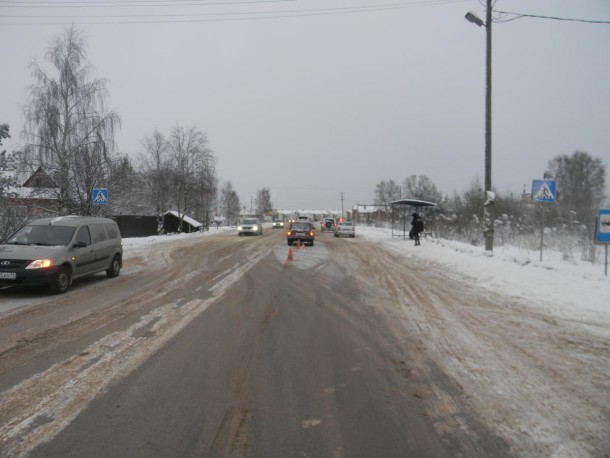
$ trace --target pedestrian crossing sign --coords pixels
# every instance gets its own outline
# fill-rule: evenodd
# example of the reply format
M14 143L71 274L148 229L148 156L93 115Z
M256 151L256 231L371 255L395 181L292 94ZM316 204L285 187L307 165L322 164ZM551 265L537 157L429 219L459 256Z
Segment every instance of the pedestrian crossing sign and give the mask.
M108 193L108 189L106 188L94 188L92 194L93 205L94 204L108 204L109 202Z
M533 180L532 187L532 200L536 201L547 202L554 202L556 199L556 184L555 180Z

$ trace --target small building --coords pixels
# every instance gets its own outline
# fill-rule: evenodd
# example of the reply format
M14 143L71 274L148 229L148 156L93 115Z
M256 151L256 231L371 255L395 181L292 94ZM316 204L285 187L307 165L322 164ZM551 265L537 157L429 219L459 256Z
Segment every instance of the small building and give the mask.
M159 218L155 216L133 215L120 215L112 217L112 218L117 224L121 233L122 237L126 238L133 237L145 237L157 235L159 234Z
M55 215L59 213L58 202L59 188L49 174L40 166L32 175L25 174L14 171L0 171L0 181L9 184L0 191L0 194L10 201L11 205L11 209L17 217L25 219L36 218Z
M389 210L386 206L368 205L363 205L357 204L352 209L351 219L357 224L363 224L374 225L380 222L388 220L389 214Z
M199 232L203 226L203 224L186 215L182 215L177 211L172 210L164 213L163 229L165 233L175 233L179 232L186 233ZM182 226L180 232L178 229L180 226L180 220L182 220Z

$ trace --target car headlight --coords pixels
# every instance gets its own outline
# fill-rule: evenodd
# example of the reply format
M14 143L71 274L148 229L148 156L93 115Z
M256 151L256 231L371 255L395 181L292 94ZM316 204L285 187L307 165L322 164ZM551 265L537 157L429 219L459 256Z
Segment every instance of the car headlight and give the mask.
M31 269L48 268L53 266L54 264L53 260L49 259L40 259L32 262L25 268L27 269Z
M251 228L254 230L258 230L258 226L256 225L255 225Z
M238 226L237 228L238 230L242 230L244 228L242 226Z

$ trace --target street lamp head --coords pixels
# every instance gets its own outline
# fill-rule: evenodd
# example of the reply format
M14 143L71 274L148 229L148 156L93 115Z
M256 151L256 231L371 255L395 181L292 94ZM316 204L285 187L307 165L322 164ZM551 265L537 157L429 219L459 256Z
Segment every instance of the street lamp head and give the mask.
M485 25L485 24L482 19L479 18L476 14L472 12L468 12L465 16L466 19L470 22L475 24L480 27Z

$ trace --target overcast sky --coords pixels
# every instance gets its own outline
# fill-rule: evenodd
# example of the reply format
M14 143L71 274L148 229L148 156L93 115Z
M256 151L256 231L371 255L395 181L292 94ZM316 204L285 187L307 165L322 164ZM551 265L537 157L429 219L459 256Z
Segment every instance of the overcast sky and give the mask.
M108 107L120 113L123 126L117 137L118 151L137 157L142 139L156 128L167 134L175 125L197 126L207 133L216 156L221 183L229 179L247 206L258 189L269 186L275 208L341 209L341 192L345 207L373 202L375 185L390 178L400 184L409 175L427 175L444 194L463 193L475 179L484 179L485 60L485 30L463 19L469 9L484 19L486 10L479 1L441 0L184 0L49 2L26 3L31 0L0 1L0 123L10 123L12 138L3 144L9 151L18 147L28 86L33 82L27 64L34 58L43 63L49 40L74 20L88 39L88 58L96 76L109 79ZM550 159L582 150L602 160L610 173L610 25L527 18L493 24L493 186L501 193L531 191L531 180L541 178ZM495 10L546 16L610 21L610 0L497 0Z

